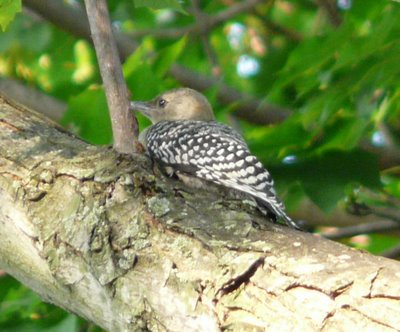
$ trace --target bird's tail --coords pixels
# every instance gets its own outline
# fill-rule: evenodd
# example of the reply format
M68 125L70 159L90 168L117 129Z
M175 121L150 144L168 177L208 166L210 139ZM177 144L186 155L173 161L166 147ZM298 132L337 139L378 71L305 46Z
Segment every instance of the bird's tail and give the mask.
M294 229L298 230L302 230L302 228L292 219L283 211L282 212L279 216L283 219L288 226Z
M260 210L266 215L271 218L275 221L279 218L283 220L286 224L289 227L298 230L302 230L300 226L285 213L283 204L279 201L278 200L277 205L273 205L263 200L259 199L256 198L257 204L258 205Z

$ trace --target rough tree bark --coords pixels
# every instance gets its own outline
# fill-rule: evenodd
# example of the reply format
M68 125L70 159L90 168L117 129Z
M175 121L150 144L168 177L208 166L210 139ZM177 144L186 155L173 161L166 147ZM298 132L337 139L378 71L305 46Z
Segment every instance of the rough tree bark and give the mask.
M191 190L179 182L155 173L149 160L144 155L120 156L110 148L92 146L69 134L47 119L12 102L0 99L0 267L40 294L42 298L89 320L110 331L144 330L159 331L251 331L267 329L273 331L345 331L354 330L397 331L400 325L400 263L375 256L318 237L266 222L253 208L251 202L241 201L231 194L211 185L209 192Z

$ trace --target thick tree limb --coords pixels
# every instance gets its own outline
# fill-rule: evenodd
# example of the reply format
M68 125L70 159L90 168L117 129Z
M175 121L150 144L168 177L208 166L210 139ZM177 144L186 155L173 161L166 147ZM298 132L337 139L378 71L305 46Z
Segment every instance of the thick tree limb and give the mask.
M400 262L373 256L315 236L268 223L245 202L236 200L234 195L211 186L207 192L189 189L179 182L150 173L151 165L143 155L121 156L111 149L91 146L34 113L3 99L0 104L0 235L0 267L39 293L44 299L90 320L109 331L135 330L202 331L298 330L307 331L353 330L361 327L365 330L396 331L400 325Z

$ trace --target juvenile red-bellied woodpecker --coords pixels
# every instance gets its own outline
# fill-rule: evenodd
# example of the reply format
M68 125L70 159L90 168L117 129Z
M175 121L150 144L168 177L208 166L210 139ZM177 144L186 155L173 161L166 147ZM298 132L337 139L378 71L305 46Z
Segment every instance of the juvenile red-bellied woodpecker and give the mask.
M285 213L283 204L276 195L273 180L270 174L250 151L247 145L239 133L229 126L216 122L211 106L205 97L197 91L187 88L178 88L164 93L149 102L131 101L131 108L139 111L151 120L153 125L140 134L140 140L145 146L150 157L162 167L170 175L175 174L184 177L193 177L211 182L246 193L255 198L260 209L267 212L270 217L283 219L289 227L299 228L295 222Z

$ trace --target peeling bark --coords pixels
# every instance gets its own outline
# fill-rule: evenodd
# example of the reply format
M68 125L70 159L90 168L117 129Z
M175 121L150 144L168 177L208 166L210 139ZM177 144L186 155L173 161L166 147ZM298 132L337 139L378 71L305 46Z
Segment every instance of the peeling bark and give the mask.
M234 194L212 185L208 191L190 189L180 182L160 176L145 156L137 154L130 156L120 155L108 147L92 146L69 134L55 124L20 105L0 99L0 266L36 292L44 299L87 319L110 331L144 330L173 331L264 331L332 331L365 330L398 331L400 324L400 262L374 256L315 236L270 223L255 211L251 201L237 199Z

